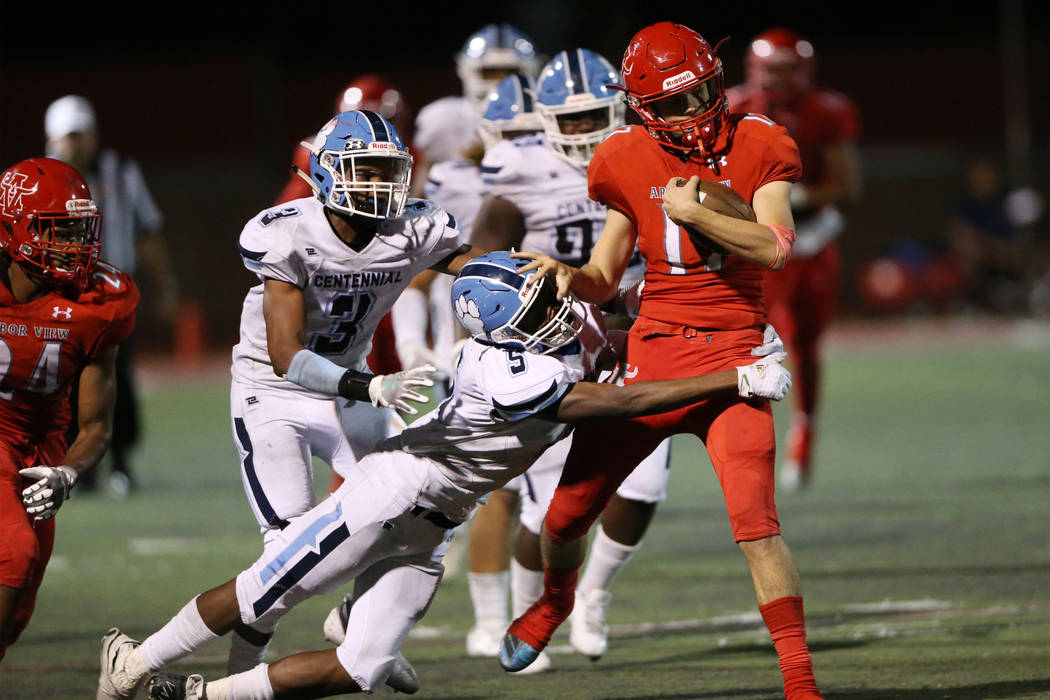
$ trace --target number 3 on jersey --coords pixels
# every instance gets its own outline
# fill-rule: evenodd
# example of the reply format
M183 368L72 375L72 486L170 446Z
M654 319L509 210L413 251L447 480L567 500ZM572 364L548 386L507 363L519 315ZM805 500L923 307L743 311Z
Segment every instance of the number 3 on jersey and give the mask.
M669 218L665 211L664 216L665 221L664 242L666 259L669 267L669 275L684 275L690 273L683 263L682 242L683 237L689 235L684 229ZM723 266L723 255L716 252L710 252L705 259L704 272L715 272L721 270Z
M342 355L356 338L358 328L374 305L375 297L371 291L339 293L327 302L324 314L326 318L333 319L331 330L328 334L313 333L308 348L320 355Z

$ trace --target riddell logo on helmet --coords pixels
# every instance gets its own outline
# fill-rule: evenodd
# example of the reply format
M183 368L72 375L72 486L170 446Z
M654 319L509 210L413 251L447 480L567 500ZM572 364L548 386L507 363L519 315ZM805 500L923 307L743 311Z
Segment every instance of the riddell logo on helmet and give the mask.
M663 83L663 90L669 90L696 79L695 74L691 71L687 70L675 76L666 79Z
M88 215L96 213L97 208L93 200L87 199L74 199L67 200L66 205L67 213L72 214Z
M31 188L26 186L27 175L22 173L15 173L7 172L0 183L0 205L5 213L15 214L21 212L23 206L21 198L25 195L33 195L37 190L40 183L34 183Z
M368 150L392 150L396 151L397 147L394 143L390 142L372 142L368 144Z

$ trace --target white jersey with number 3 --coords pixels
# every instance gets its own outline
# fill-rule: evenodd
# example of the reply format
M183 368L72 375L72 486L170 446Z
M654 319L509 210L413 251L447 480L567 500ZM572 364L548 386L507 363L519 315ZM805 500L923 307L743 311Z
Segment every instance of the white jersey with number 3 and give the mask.
M305 198L267 209L248 222L238 241L244 265L264 281L270 279L290 283L303 291L305 319L305 339L307 348L341 366L367 372L366 362L375 328L414 276L455 252L461 244L459 227L454 217L430 201L409 199L401 218L383 222L373 239L357 252L337 237L324 213L323 205L316 198ZM250 289L243 303L240 327L240 342L234 347L232 373L237 379L320 396L274 374L268 351L263 307L263 283Z

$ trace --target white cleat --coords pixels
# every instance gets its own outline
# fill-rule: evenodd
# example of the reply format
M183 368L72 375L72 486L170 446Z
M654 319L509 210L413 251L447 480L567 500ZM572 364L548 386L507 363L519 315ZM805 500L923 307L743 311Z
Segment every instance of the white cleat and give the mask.
M468 656L475 657L498 657L504 634L510 622L499 620L481 620L468 633L466 639L466 648Z
M570 616L570 644L577 652L594 660L598 660L607 651L608 637L608 627L605 620L605 614L612 597L608 591L599 588L584 592L577 591L573 610Z
M146 678L145 674L137 677L127 672L126 665L129 656L141 643L122 633L116 628L111 628L102 639L100 658L100 674L96 696L96 700L121 700L133 698Z
M545 651L541 651L534 661L523 669L517 671L511 672L511 675L520 676L538 674L552 670L552 661L549 655Z
M346 594L342 602L331 611L326 618L323 625L324 638L329 642L337 646L341 644L345 638L349 615L354 599L352 594Z

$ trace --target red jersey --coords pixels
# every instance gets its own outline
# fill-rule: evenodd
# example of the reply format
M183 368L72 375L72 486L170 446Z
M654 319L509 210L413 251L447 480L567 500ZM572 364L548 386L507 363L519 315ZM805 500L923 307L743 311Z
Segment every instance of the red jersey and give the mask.
M797 148L785 129L759 115L730 114L715 152L721 154L716 163L701 162L696 154L686 161L666 150L642 126L629 126L615 132L599 145L588 167L589 197L624 213L633 223L638 235L637 246L645 259L646 269L640 314L647 318L674 325L731 330L760 326L766 318L762 290L763 268L746 260L697 247L684 229L669 219L662 209L662 193L670 178L698 176L703 180L714 180L731 187L750 203L757 188L777 180L797 181L802 172Z
M824 148L839 143L854 143L858 139L860 127L857 109L850 99L836 92L823 90L809 90L791 105L786 107L774 107L768 104L761 91L744 84L727 90L731 111L763 114L785 127L798 146L803 167L802 184L819 183L825 176Z
M134 313L139 297L138 289L128 274L100 260L94 268L88 289L81 293L57 289L26 303L18 303L5 284L0 283L0 441L29 452L47 437L64 433L70 418L69 389L87 362L126 339L134 328Z
M314 192L308 183L293 170L287 182L273 204L282 204L297 199L313 196ZM293 154L293 164L306 174L310 174L310 151L300 144L295 147Z

